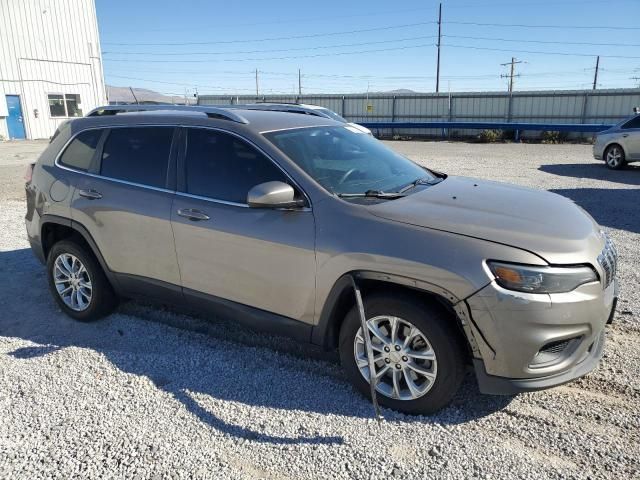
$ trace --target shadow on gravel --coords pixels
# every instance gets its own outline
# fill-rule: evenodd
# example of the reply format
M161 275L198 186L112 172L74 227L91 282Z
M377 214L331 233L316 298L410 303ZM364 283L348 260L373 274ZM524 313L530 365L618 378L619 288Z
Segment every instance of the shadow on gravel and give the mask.
M548 173L556 175L577 178L586 178L612 182L631 185L640 185L640 167L632 164L621 170L613 170L606 168L603 161L602 163L590 163L586 164L582 163L572 164L552 164L539 166L539 170Z
M637 213L640 202L640 189L609 189L587 188L576 188L574 189L553 189L549 191L562 195L571 199L590 213L600 225L640 234L640 217Z
M28 249L0 252L0 336L21 338L37 344L16 349L8 354L21 361L31 361L69 347L90 349L102 355L122 372L149 378L160 392L167 393L204 424L225 434L248 440L276 444L344 444L343 436L319 434L313 426L317 421L311 414L364 418L372 418L373 409L369 402L351 388L335 361L309 351L312 358L304 358L305 345L282 347L292 340L267 336L215 320L187 316L131 302L106 319L88 324L74 321L59 311L48 291L43 267L38 264ZM412 417L385 410L384 414L389 422L452 425L469 422L503 409L514 397L488 397L480 394L472 376L468 375L451 406L430 417ZM267 409L298 411L300 423L295 430L297 437L266 434L277 420ZM234 420L242 412L234 404L248 405L257 408L250 419ZM172 328L158 323L187 326L197 325L198 334ZM217 334L213 335L201 331L205 322Z

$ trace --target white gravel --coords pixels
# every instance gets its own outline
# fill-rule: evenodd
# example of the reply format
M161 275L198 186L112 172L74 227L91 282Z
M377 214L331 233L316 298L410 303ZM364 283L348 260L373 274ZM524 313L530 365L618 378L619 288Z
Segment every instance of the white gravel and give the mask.
M371 418L372 408L347 384L333 355L283 339L250 332L229 322L189 316L169 310L135 303L124 304L117 313L97 323L83 324L72 321L57 309L45 285L44 271L28 249L23 226L24 205L10 188L0 190L0 478L264 478L268 479L355 478L600 478L627 479L640 477L640 300L638 276L640 229L640 168L612 173L590 158L590 147L582 145L478 145L458 143L393 142L395 148L444 172L502 180L553 190L576 200L610 231L620 250L621 301L614 325L609 330L603 363L587 378L548 391L509 397L480 396L470 376L452 406L431 417L408 417L385 410L386 422L379 428ZM5 170L6 144L0 144L0 176L15 170ZM26 141L25 149L39 150Z

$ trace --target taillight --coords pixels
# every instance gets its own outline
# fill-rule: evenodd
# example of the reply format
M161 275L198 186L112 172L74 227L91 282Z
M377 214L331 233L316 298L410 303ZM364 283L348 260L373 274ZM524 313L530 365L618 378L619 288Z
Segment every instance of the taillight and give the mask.
M35 166L35 163L32 163L28 165L24 176L26 183L30 183L32 180L33 171Z

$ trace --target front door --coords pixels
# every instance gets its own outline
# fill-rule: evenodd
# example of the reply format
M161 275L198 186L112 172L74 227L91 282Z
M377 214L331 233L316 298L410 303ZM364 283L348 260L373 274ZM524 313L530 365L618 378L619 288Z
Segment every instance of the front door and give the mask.
M9 138L12 139L24 139L26 138L23 115L19 95L6 95L7 106L8 110L8 118L7 118Z
M315 293L315 230L313 213L309 208L293 211L249 207L246 203L247 193L254 185L275 180L293 183L274 163L252 145L233 134L211 129L186 128L186 150L183 161L179 162L179 184L171 216L184 293L205 294L308 323L313 322L313 308Z

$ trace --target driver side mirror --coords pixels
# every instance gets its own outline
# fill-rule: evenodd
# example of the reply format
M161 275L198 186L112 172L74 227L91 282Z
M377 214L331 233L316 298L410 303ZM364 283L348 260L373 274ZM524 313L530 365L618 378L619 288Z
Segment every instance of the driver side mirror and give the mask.
M295 190L289 185L280 181L271 181L259 184L250 189L247 196L247 204L253 208L284 208L286 209L304 207L304 201L295 199Z

